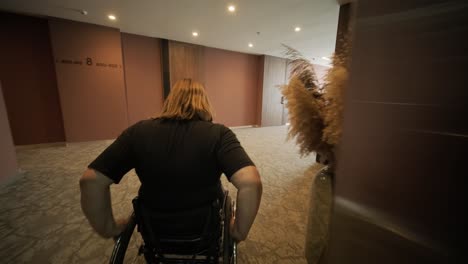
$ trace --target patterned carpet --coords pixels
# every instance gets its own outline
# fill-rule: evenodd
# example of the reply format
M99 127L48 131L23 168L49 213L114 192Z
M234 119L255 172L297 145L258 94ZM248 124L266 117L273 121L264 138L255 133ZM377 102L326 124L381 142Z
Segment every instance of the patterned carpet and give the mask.
M69 144L65 147L55 147L35 149L23 149L18 151L19 164L24 173L13 181L0 185L0 263L106 263L112 251L113 241L103 239L93 233L81 211L78 180L88 163L98 155L111 141L90 142ZM311 187L315 175L320 168L314 161L314 157L299 158L297 146L291 141L286 143L287 127L269 127L265 128L247 128L234 130L243 145L259 169L262 177L264 192L261 206L256 220L247 240L238 246L239 263L306 263L304 250L307 218ZM131 213L131 199L136 196L139 185L137 177L132 170L119 184L111 187L113 208L115 217L124 217ZM143 263L142 258L136 258L136 245L134 240L129 246L128 257L129 264L135 259L139 263ZM224 185L230 189L231 196L236 196L233 187L223 180Z

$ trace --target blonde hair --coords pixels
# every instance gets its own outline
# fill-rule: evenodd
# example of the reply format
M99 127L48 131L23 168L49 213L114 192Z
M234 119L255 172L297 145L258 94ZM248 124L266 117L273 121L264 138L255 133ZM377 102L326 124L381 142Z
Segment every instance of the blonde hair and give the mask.
M213 117L213 111L205 90L202 84L196 81L192 81L191 79L184 79L176 82L173 86L167 98L164 103L161 115L158 117L164 119L187 120L198 118L205 121L212 121Z

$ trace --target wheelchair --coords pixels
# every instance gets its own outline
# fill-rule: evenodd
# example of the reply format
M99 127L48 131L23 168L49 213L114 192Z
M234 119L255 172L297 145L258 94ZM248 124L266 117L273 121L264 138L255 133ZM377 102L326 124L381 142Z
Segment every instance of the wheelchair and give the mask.
M227 190L223 190L223 195L210 204L202 207L183 211L165 212L149 210L137 196L133 201L133 212L125 229L115 240L114 247L109 264L123 264L126 253L132 237L139 236L140 242L136 242L138 249L138 258L144 258L144 262L151 264L176 263L199 264L203 263L212 264L237 264L237 245L230 235L230 224L235 212L235 204L229 195ZM134 232L136 226L138 233Z

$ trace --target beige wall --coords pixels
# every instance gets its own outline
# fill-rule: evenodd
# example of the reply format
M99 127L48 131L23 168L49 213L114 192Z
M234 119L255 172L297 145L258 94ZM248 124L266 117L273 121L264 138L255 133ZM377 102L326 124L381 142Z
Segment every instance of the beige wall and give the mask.
M161 41L158 39L130 34L122 33L122 48L124 60L125 80L126 86L129 126L139 121L159 114L162 109L163 99L162 71L161 66Z
M252 55L211 48L205 48L204 53L204 76L206 89L215 110L216 115L214 121L230 126L238 126L255 125L257 117L258 76L258 72L260 64L260 60L259 56Z
M14 147L7 114L6 108L2 91L2 86L0 82L0 183L6 179L15 175L17 171L17 165L16 152Z
M57 80L63 114L66 138L67 142L107 139L115 138L128 124L124 77L123 72L122 54L120 33L118 29L111 28L89 24L56 19L50 19L49 24L56 69ZM87 58L92 59L92 65L87 65ZM74 64L75 61L82 64ZM71 65L67 60L72 61Z

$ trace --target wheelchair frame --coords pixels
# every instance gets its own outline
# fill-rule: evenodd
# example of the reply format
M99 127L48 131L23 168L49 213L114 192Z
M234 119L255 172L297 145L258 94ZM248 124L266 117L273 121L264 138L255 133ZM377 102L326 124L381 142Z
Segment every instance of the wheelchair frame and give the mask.
M204 233L194 239L185 240L157 237L152 231L151 226L146 218L141 205L136 197L133 201L134 211L131 216L128 224L125 229L116 239L112 255L109 263L114 264L118 264L123 263L128 246L136 225L138 230L143 239L143 245L140 246L138 255L143 255L147 263L188 263L193 264L210 263L237 264L237 246L230 236L230 223L235 211L235 204L231 199L227 190L224 190L222 199L217 199L219 208L214 208L218 210L217 218L220 222L214 227L208 227L212 229L207 232L207 227L209 220L206 220ZM170 243L177 245L181 248L191 244L197 247L207 241L210 242L203 247L190 254L177 254L177 247L169 255L162 250L161 244Z

